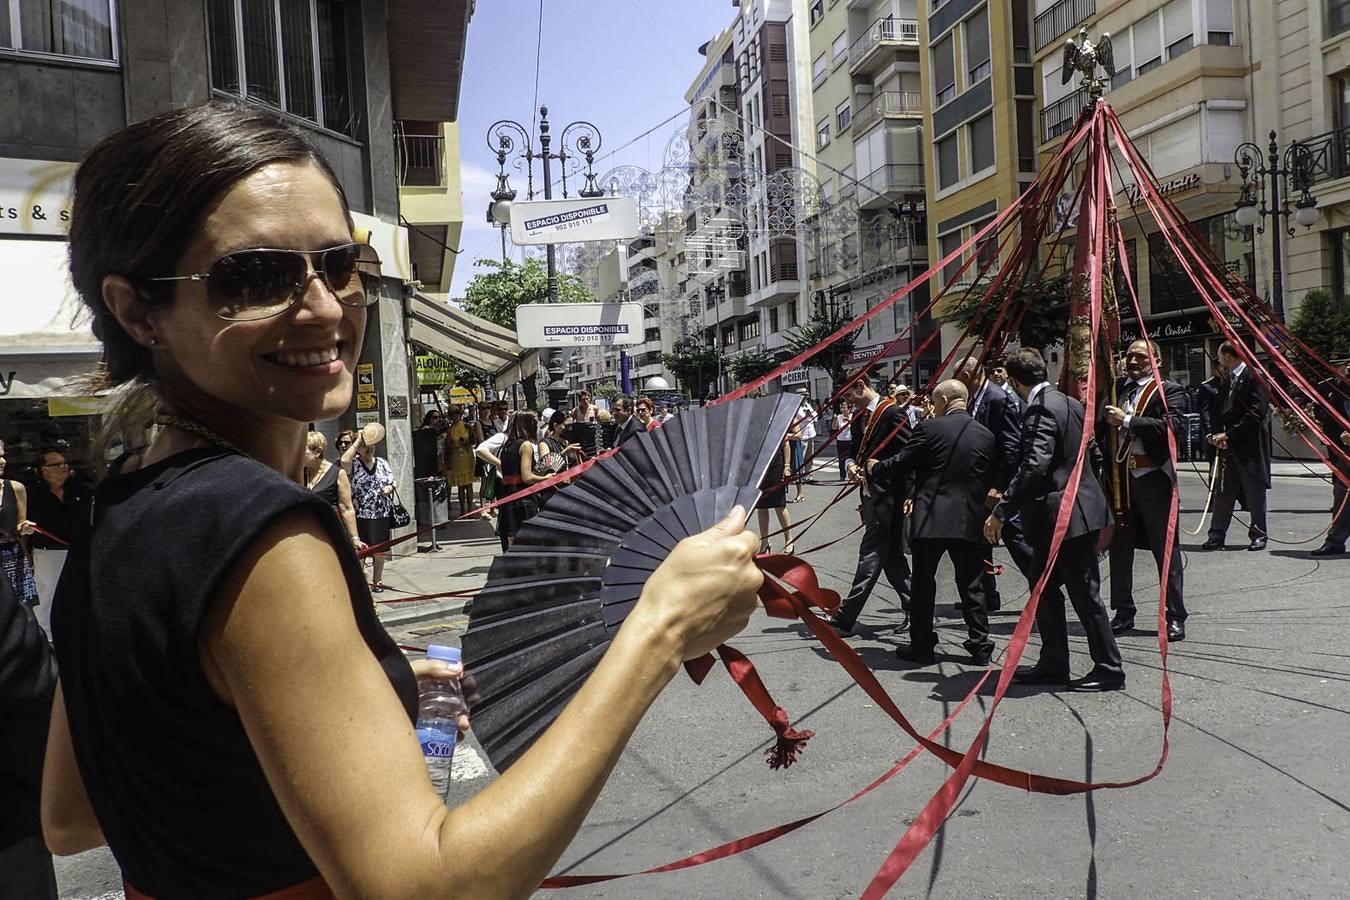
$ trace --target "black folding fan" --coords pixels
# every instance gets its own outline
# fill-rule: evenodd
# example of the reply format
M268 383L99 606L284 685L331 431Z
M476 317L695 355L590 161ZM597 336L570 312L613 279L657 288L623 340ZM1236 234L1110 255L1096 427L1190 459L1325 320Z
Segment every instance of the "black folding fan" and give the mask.
M659 428L628 440L617 454L598 461L573 484L553 495L540 513L522 525L510 550L493 561L486 586L474 599L468 630L462 641L467 693L475 734L498 771L507 768L557 716L597 664L613 636L635 604L647 578L682 538L701 532L723 519L737 503L750 511L759 499L761 481L791 426L801 401L796 395L778 395L686 411Z

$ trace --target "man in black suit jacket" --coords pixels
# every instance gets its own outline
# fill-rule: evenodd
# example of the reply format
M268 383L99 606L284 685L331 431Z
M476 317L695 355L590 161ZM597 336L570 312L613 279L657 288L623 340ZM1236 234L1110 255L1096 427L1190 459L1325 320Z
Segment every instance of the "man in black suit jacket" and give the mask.
M831 623L843 636L851 634L860 613L882 571L899 596L904 610L908 611L911 593L909 566L904 554L903 525L903 500L909 496L909 482L902 478L898 484L874 484L866 480L866 465L869 460L889 458L899 452L912 434L903 409L891 399L879 395L870 376L865 375L854 384L849 399L857 413L851 425L855 462L848 470L851 479L861 483L862 515L864 526L853 583Z
M1212 423L1220 413L1219 399L1222 376L1217 370L1213 376L1200 384L1195 391L1195 411L1200 417L1200 434L1206 436L1213 433ZM1206 462L1214 461L1217 450L1213 445L1206 442L1204 448Z
M987 540L996 544L1006 520L1018 511L1036 555L1033 571L1037 579L1045 571L1052 536L1082 444L1085 413L1082 403L1054 389L1048 382L1044 360L1037 350L1023 347L1007 359L1006 369L1017 393L1026 402L1018 471L984 526ZM1113 690L1125 687L1121 656L1099 595L1100 581L1096 550L1099 532L1111 523L1111 511L1095 475L1101 455L1094 439L1088 443L1088 454L1051 579L1062 583L1085 630L1094 666L1088 676L1073 683L1080 690ZM1013 681L1024 684L1067 684L1070 673L1065 606L1043 595L1036 614L1042 642L1041 658L1034 667L1019 670Z
M915 483L912 514L913 584L910 613L910 645L896 648L897 657L925 664L934 662L937 636L933 628L937 568L944 554L951 556L969 637L963 644L978 666L988 665L995 645L990 639L982 580L985 544L982 527L987 511L986 502L995 465L996 441L993 432L973 420L966 410L968 392L963 382L951 380L940 383L933 393L934 415L922 421L907 444L896 455L867 463L874 484L912 476Z
M614 439L614 447L621 447L626 441L639 434L644 430L634 415L633 408L633 401L627 397L619 397L614 400L613 407L613 416L617 426Z
M1214 492L1212 518L1207 540L1201 547L1206 550L1222 549L1239 494L1243 497L1250 516L1248 551L1260 551L1267 547L1267 492L1271 485L1269 418L1269 400L1231 344L1225 341L1219 348L1220 367L1224 377L1221 384L1218 413L1210 426L1221 430L1209 436L1208 442L1218 448L1220 461Z
M57 898L57 888L51 858L43 840L40 819L40 795L44 753L56 677L54 662L45 636L31 610L17 599L7 578L0 574L0 898Z
M1126 377L1116 383L1116 405L1104 405L1098 420L1097 439L1112 452L1106 484L1117 519L1110 550L1111 608L1116 611L1111 628L1116 635L1133 630L1137 608L1132 593L1134 552L1136 548L1151 549L1161 578L1166 537L1177 476L1168 440L1169 431L1174 435L1182 428L1186 389L1176 382L1154 380L1152 362L1160 357L1156 345L1144 338L1131 342L1125 354ZM1169 641L1184 640L1187 614L1183 599L1183 570L1178 539L1174 539L1168 572L1166 607Z
M956 375L967 387L970 397L968 407L971 417L994 434L996 441L996 452L987 503L990 510L1000 500L1017 470L1019 461L1022 414L1018 401L987 376L979 357L967 357L959 367ZM1030 583L1035 583L1031 576L1034 551L1026 539L1019 515L1013 514L1004 524L1002 539L1016 567ZM982 583L988 612L998 611L1002 605L993 566L993 548L985 542L983 561L985 568Z
M1350 432L1329 411L1333 409L1346 419L1350 421L1350 361L1343 365L1341 377L1327 379L1318 385L1324 405L1316 406L1317 420L1323 432L1334 444L1327 447L1327 461L1332 471L1333 485L1332 522L1323 545L1312 552L1313 556L1344 555L1350 535L1350 505L1347 501L1347 486L1340 478L1350 479L1350 436ZM1339 445L1344 457L1337 454L1335 444Z

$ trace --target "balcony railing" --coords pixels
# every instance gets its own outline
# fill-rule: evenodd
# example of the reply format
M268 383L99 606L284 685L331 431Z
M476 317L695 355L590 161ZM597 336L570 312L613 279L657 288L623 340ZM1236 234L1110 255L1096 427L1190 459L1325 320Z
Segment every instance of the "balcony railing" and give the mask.
M398 135L395 140L398 149L399 183L403 186L422 186L439 187L445 185L444 157L444 141L441 135Z
M880 167L868 175L859 178L859 202L864 205L873 200L890 193L920 192L924 190L923 169L922 164L888 164Z
M1034 23L1037 51L1041 50L1094 14L1096 10L1096 0L1061 0L1035 17Z
M875 96L873 100L855 113L851 125L851 134L855 136L860 135L881 119L922 116L923 112L921 92L913 91L885 91Z
M883 44L898 44L918 47L919 40L917 20L886 17L872 23L864 34L853 43L849 51L849 64L851 68L856 66L870 54L873 49Z
M1350 127L1344 127L1337 130L1313 137L1305 141L1300 141L1297 145L1308 151L1307 161L1311 183L1315 184L1350 176Z
M1086 100L1085 91L1076 91L1045 107L1041 113L1042 142L1048 142L1070 130L1084 108Z

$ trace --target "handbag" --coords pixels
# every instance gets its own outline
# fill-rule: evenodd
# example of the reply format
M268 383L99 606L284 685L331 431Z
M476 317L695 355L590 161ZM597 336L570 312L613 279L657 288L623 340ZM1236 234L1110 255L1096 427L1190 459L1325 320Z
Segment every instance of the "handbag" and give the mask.
M410 514L399 496L396 486L391 497L391 508L390 517L394 528L402 528L410 525L412 518Z

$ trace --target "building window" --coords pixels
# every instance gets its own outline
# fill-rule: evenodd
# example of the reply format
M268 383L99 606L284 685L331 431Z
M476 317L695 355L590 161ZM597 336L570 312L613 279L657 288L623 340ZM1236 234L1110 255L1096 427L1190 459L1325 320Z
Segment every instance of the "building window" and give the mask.
M817 149L823 148L829 144L830 140L830 118L827 116L818 121L816 129L817 141Z
M944 259L950 254L955 252L963 243L961 230L957 230L939 237L939 258ZM959 255L945 266L942 273L944 283L949 283L955 280L962 267L963 260Z
M837 67L846 60L848 49L848 40L847 31L840 33L834 40L831 51L832 59L832 66Z
M1328 238L1332 255L1332 289L1333 295L1338 297L1345 296L1350 278L1350 231L1341 230L1327 232Z
M846 100L837 106L835 112L837 128L837 133L842 134L848 128L852 118L850 101Z
M828 77L829 71L828 54L822 53L813 61L812 70L812 82L813 88L819 87Z
M1207 41L1210 45L1230 46L1234 44L1235 21L1234 17L1233 0L1206 0L1206 19Z
M964 22L964 41L968 79L967 86L974 85L990 75L991 71L991 61L988 8L987 5Z
M112 0L10 0L0 4L0 48L92 60L115 62L118 54L114 39L114 17Z
M1034 100L1015 100L1016 110L1017 144L1018 150L1018 172L1033 173L1037 171L1034 126Z
M217 90L277 108L337 132L353 135L355 126L351 97L345 5L337 0L207 0L207 20L212 86Z
M1350 29L1350 0L1327 0L1325 29L1328 36L1333 36Z
M769 310L769 332L770 334L778 332L780 323L779 316L779 309L776 307Z
M933 81L936 103L942 105L954 98L956 94L954 47L952 34L949 34L933 47Z
M1160 232L1148 236L1149 258L1150 314L1203 307L1204 302ZM1231 212L1193 222L1194 233L1213 248L1222 265L1222 276L1243 282L1254 288L1255 276L1252 228L1239 226Z
M972 121L968 128L970 146L971 174L979 173L995 165L995 153L993 113L989 112Z
M960 179L959 152L958 148L957 133L953 133L937 142L936 155L938 167L938 183L940 189L945 189L957 183Z
M743 342L760 337L760 322L758 316L745 322L740 325L740 340Z
M812 0L809 10L809 22L813 26L824 17L824 0Z

